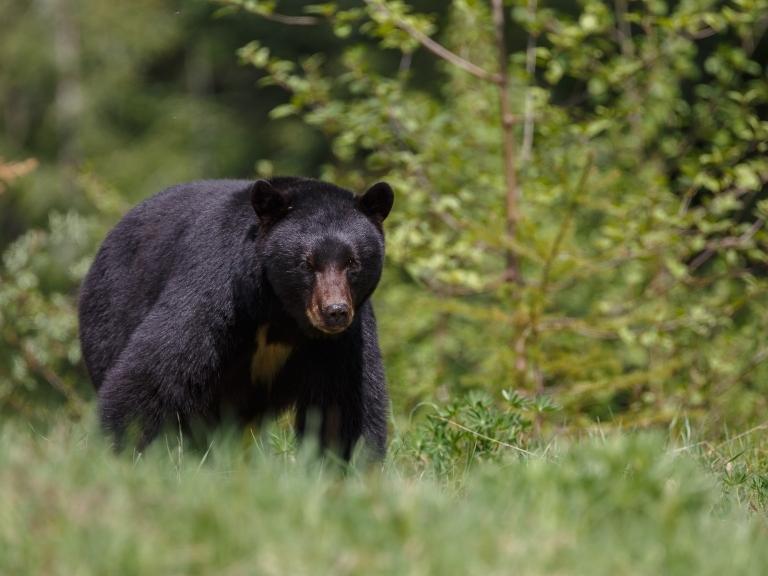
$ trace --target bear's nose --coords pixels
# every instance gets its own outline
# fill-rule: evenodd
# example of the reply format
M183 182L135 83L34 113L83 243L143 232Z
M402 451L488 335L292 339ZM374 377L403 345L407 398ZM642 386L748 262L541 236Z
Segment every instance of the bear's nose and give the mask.
M322 311L324 320L328 326L335 327L346 326L349 320L349 306L345 303L335 303L324 307Z

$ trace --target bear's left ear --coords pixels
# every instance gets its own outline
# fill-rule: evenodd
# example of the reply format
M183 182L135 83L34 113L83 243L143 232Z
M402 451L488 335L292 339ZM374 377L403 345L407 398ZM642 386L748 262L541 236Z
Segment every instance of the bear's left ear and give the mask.
M251 188L251 204L260 221L266 225L272 224L287 212L289 205L287 195L275 188L269 181L261 179L256 181Z
M375 222L375 223L380 224L384 221L390 212L393 205L394 197L394 192L388 183L384 182L378 182L370 187L365 193L357 198L358 209Z

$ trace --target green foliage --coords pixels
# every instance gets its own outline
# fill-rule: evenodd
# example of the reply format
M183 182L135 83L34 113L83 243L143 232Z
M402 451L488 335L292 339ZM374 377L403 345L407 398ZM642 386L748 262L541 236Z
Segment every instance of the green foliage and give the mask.
M88 211L79 182L80 172L93 173L133 203L166 186L183 180L249 173L255 148L260 149L245 127L257 111L270 107L269 98L253 99L251 92L255 75L238 66L232 52L247 39L238 25L220 26L210 16L214 8L205 0L191 0L176 4L161 0L139 0L129 3L106 3L93 0L54 0L42 3L27 0L0 3L0 144L0 156L9 159L32 157L40 161L36 172L16 186L15 194L0 196L0 249L29 226L44 227L50 210Z
M508 69L518 151L516 166L522 192L515 235L509 236L504 212L508 191L504 176L498 86L440 60L440 83L426 92L410 67L415 38L434 32L445 48L493 75L497 51L487 3L453 1L446 26L437 31L433 19L414 13L405 3L372 1L345 16L356 19L357 31L339 65L327 66L320 55L290 62L264 44L251 45L240 52L241 58L265 72L264 82L287 89L292 100L274 111L277 116L296 114L327 135L336 158L323 175L358 190L374 178L387 177L398 193L395 212L387 224L391 280L381 290L378 301L390 371L398 399L412 406L433 394L523 387L555 394L577 426L597 419L640 426L706 415L711 430L720 430L725 422L740 427L764 413L766 399L763 335L768 329L764 212L761 201L768 177L766 160L768 81L755 53L763 31L764 1L730 4L708 2L615 4L591 0L563 9L517 5L507 12L513 31L536 39L532 48L510 51ZM522 283L508 282L504 263L510 250L521 260ZM317 9L335 31L341 7ZM400 65L395 72L377 54L399 52ZM533 148L525 145L525 125L532 127Z
M408 476L390 462L383 471L351 471L345 476L313 459L281 452L280 445L219 437L205 454L190 452L172 437L137 460L114 457L87 426L56 425L44 439L27 428L5 423L0 433L0 572L10 574L202 574L206 573L311 574L554 574L762 574L767 561L763 524L717 488L718 481L685 452L672 453L657 437L631 435L552 447L524 459L514 458L457 476L458 490L449 492L431 480Z
M14 242L4 253L0 275L0 324L5 345L2 349L2 366L9 366L9 372L0 372L0 404L7 404L20 410L28 416L35 413L35 402L43 403L52 394L60 394L73 409L80 408L80 400L77 390L84 374L77 369L80 359L79 343L77 337L77 316L72 299L55 286L79 280L88 261L78 261L82 256L86 224L75 213L65 215L51 215L50 231L32 230Z
M596 0L537 7L527 2L505 2L508 90L520 193L515 232L510 234L499 100L499 54L489 2L458 0L448 3L394 1L300 3L230 0L187 3L179 10L160 0L142 0L137 10L80 0L52 0L49 8L29 2L2 5L0 21L15 23L0 38L0 152L5 159L37 158L37 169L23 178L3 176L35 165L0 165L0 411L40 420L58 405L80 415L90 393L76 343L76 287L105 231L137 200L173 182L192 178L289 172L320 176L361 191L376 179L389 179L397 191L396 210L387 221L388 267L375 298L397 426L415 426L418 442L401 447L425 471L444 477L454 466L495 459L554 430L578 431L593 426L673 426L688 421L720 440L724 430L754 427L768 407L765 335L768 325L765 241L768 124L764 28L765 0L611 3ZM550 412L510 403L509 390L552 399L563 409ZM520 282L509 282L508 254L520 261ZM72 31L79 39L73 52L61 51ZM448 61L435 55L436 45L449 52Z
M415 467L421 474L428 473L438 479L461 477L460 473L484 462L497 462L511 454L532 455L524 446L528 446L531 427L537 415L558 409L547 397L529 399L516 392L503 391L504 402L501 406L485 393L475 393L441 406L427 404L422 407L428 411L424 418L393 444L392 449L395 459L405 467Z
M91 176L84 175L79 183L98 215L85 216L72 210L66 213L51 212L46 228L29 230L5 248L0 261L0 381L0 414L19 414L34 422L51 417L52 412L63 406L73 416L81 416L87 408L86 400L90 395L90 387L81 359L78 334L75 286L82 280L91 262L94 247L127 206L124 201L115 191L106 188ZM9 194L14 192L13 185L9 185Z

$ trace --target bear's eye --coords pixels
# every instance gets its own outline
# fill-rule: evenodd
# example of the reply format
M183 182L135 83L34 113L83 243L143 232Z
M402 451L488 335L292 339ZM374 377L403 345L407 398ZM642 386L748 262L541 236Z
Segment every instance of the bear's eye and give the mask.
M301 267L305 269L305 270L312 271L314 270L314 266L311 257L307 257L301 261Z
M346 267L349 268L356 268L358 263L356 258L354 257L349 257L346 262Z

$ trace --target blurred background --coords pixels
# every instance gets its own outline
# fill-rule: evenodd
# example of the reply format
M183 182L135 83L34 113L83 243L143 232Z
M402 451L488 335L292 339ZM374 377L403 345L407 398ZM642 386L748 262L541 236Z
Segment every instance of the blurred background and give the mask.
M427 404L439 406L444 421L469 422L472 429L512 442L545 429L580 431L597 424L609 427L694 427L713 437L761 423L768 407L768 268L765 221L768 216L768 1L663 0L441 1L296 2L173 0L0 0L0 415L44 423L53 410L77 419L92 410L93 394L80 358L76 316L77 288L104 234L133 204L173 183L201 178L300 175L323 178L357 191L382 178L396 188L396 207L386 223L389 263L375 298L396 426L405 425Z

